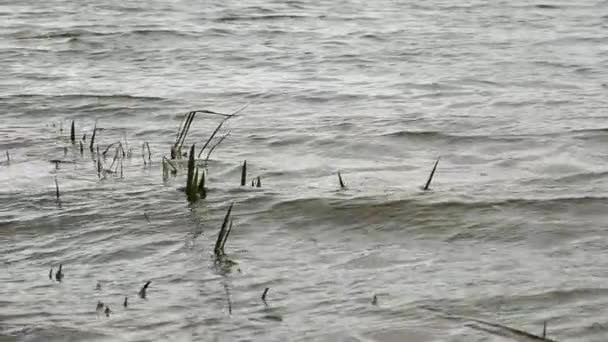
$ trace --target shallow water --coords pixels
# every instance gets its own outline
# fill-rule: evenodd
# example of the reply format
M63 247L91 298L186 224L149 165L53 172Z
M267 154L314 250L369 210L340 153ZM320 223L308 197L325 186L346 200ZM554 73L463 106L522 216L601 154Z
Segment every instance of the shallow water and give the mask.
M608 334L606 234L608 196L608 113L608 1L540 2L433 1L413 5L394 1L209 1L36 1L0 4L0 59L4 76L0 82L0 151L10 150L11 162L0 165L0 341L238 341L513 341L505 336L472 328L466 320L445 318L450 315L493 321L539 334L547 320L549 337L562 341L605 341ZM168 154L183 114L196 109L230 112L250 103L242 115L228 121L223 131L231 135L215 150L208 165L209 198L190 207L180 189L185 183L185 170L163 182L160 159ZM70 120L75 120L79 137L86 133L89 139L96 121L100 149L126 137L133 156L124 162L123 176L98 178L94 158L86 147L83 155L68 141ZM225 250L237 265L227 270L214 264L213 246L227 206L234 202L234 227ZM186 143L201 145L218 123L218 117L198 115ZM241 161L247 160L250 178L261 176L262 188L239 187ZM421 190L437 157L441 158L430 192ZM61 283L48 280L48 271L62 263L65 277ZM145 140L150 143L153 164L144 166L140 147ZM112 308L109 318L94 312L98 300ZM152 281L145 301L136 294L147 280ZM55 177L61 188L61 208L55 203ZM342 173L348 189L339 190L337 171ZM260 297L265 287L270 288L265 306ZM122 308L123 297L129 296L129 308ZM53 158L65 161L55 168Z

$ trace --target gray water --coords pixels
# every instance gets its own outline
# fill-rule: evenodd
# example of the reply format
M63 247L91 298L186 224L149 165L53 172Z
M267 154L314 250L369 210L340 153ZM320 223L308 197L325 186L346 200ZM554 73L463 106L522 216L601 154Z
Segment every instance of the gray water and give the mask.
M540 334L547 320L549 337L562 341L606 341L608 337L607 193L608 189L608 1L536 1L312 1L64 1L4 0L0 5L0 152L0 341L510 341L517 340L446 315L483 319ZM220 134L230 133L207 163L209 197L190 206L183 192L185 169L163 181L161 158L168 155L180 122L188 111L205 109L228 113L250 103L240 116L228 120ZM74 119L78 134L90 137L96 121L100 149L120 140L133 155L124 161L123 177L109 174L99 180L94 155L69 144L69 125ZM234 203L234 227L225 249L234 267L217 266L212 249L228 204ZM218 116L197 115L186 143L201 146L219 121ZM240 164L247 159L249 178L261 176L262 188L240 187ZM434 162L441 157L430 191L421 191ZM48 280L48 271L62 263L63 282ZM153 163L144 165L140 145L149 141ZM95 312L98 300L111 307L110 318ZM140 287L151 280L146 299L137 298ZM61 190L61 208L55 201L55 177ZM340 190L337 172L341 172L348 188ZM270 287L265 305L259 296ZM129 296L129 308L122 308L123 297ZM4 151L10 151L11 163L4 161ZM64 160L56 169L50 159Z

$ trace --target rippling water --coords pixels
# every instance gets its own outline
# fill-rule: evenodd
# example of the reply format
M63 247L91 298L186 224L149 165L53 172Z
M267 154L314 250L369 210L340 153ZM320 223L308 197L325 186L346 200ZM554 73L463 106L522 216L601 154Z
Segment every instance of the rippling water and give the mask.
M562 341L605 341L608 336L607 234L608 144L608 1L534 1L315 1L44 1L0 2L0 150L10 152L11 162L0 164L0 341L501 341L513 341L503 332L489 332L459 316L493 321L539 334L547 320L549 337ZM208 166L209 198L190 207L180 189L185 183L185 171L163 182L160 159L168 153L181 119L191 110L233 111L248 103L247 109L222 129L231 134L214 152ZM98 178L94 156L69 144L70 121L75 120L78 133L90 136L96 121L100 149L125 138L134 154L124 162L124 175ZM237 264L229 269L214 265L213 247L225 210L234 201L234 228L225 250ZM218 117L199 115L185 144L203 143L218 122ZM240 187L240 162L247 160L250 177L262 177L262 188ZM430 192L420 190L437 158L441 158ZM62 263L65 279L60 283L48 279L48 271ZM152 165L144 165L140 153L143 141L151 143ZM110 318L95 313L98 300L111 307ZM136 294L147 280L152 281L145 301ZM55 202L55 177L61 187L61 208ZM348 189L339 190L337 171L342 173ZM270 288L265 306L260 297L265 287ZM50 159L64 160L56 169ZM130 307L121 306L128 295Z

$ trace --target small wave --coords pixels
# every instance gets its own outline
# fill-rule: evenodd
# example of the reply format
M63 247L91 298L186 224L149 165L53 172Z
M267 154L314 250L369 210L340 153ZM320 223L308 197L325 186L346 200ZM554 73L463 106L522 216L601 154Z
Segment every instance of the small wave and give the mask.
M309 16L290 14L273 14L271 15L244 16L227 16L221 17L214 19L214 21L221 22L244 21L273 21L291 19L297 19L312 18Z
M556 5L544 4L538 4L536 5L533 6L540 9L560 9L561 7Z
M106 95L102 94L15 94L13 95L5 96L1 96L0 99L4 100L8 100L12 98L28 98L59 99L73 100L92 99L124 100L137 100L148 101L152 100L157 101L163 101L167 99L160 97L145 96L141 96L124 94L110 94Z

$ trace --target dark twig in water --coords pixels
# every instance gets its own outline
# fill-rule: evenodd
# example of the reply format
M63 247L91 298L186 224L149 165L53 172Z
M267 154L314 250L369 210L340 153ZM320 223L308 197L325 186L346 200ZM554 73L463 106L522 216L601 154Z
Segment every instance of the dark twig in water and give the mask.
M75 144L76 139L75 136L75 122L73 119L71 125L70 139L73 145L74 144Z
M224 246L227 240L229 233L231 229L231 225L229 225L230 217L233 206L233 203L231 203L224 218L214 249L214 253L216 257L220 257L224 255Z
M245 160L242 165L241 178L241 183L240 181L241 186L245 186L246 185L247 167L247 161Z
M269 290L269 288L265 288L265 289L261 297L261 299L265 305L268 305L266 301L266 297Z
M6 152L7 165L10 165L11 160L10 158L10 154L8 150Z
M151 221L147 212L144 212L144 217L148 223L151 223Z
M55 277L56 281L61 282L64 277L63 273L62 272L62 264L60 264L59 267L58 271L55 273Z
M346 188L345 184L343 180L340 172L338 172L339 183L341 188L341 189L345 189Z
M543 322L543 326L542 337L545 338L546 338L547 328L547 321L545 321Z
M80 155L82 156L84 153L84 146L82 141L79 141L79 145Z
M145 284L140 290L138 294L140 298L145 299L146 299L146 293L147 289L151 282L152 281L149 281L145 283Z
M372 305L373 305L377 306L378 304L378 299L376 294L375 293L372 299Z
M48 275L50 280L54 279L53 278L53 268L51 267L49 271L49 274Z
M428 190L436 170L439 160L439 158L438 158L434 165L434 166L424 187L423 190Z
M257 180L256 187L260 188L262 185L261 181L261 177L259 176L258 175Z
M126 297L124 298L123 307L126 308L128 307L128 297Z

